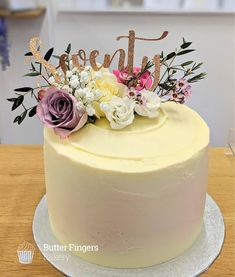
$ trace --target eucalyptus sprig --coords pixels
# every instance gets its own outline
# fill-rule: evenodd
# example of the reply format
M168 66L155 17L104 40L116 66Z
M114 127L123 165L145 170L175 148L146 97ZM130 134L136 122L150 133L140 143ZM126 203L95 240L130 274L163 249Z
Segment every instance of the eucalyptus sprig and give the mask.
M165 96L176 89L176 83L177 79L175 75L180 72L182 73L182 78L186 78L189 83L193 83L205 78L206 73L202 72L196 75L195 74L196 70L200 69L203 63L196 63L191 60L184 62L180 64L174 64L177 57L182 56L195 51L195 49L189 48L193 42L187 42L183 37L183 41L179 48L172 52L166 55L162 51L160 57L160 61L161 67L166 67L160 79L158 86L156 90L159 96ZM190 75L195 75L193 77L189 78Z

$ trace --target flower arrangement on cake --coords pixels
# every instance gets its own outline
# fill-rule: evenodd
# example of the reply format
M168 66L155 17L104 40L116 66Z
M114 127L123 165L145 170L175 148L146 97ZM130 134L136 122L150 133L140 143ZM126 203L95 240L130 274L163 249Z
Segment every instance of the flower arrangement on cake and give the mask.
M67 138L70 134L79 130L87 123L93 123L103 117L109 121L112 129L121 129L133 123L136 116L154 118L159 116L159 110L163 102L170 101L183 104L191 93L191 84L205 78L205 73L195 73L203 64L190 61L175 63L177 57L196 51L190 48L191 43L184 40L178 49L166 55L163 52L150 60L144 55L141 66L133 66L135 40L157 41L166 37L169 32L164 32L160 38L148 39L135 37L134 31L130 31L128 36L121 36L116 39L129 38L128 53L128 62L125 66L125 51L119 48L111 58L106 54L102 65L96 63L96 59L99 54L99 50L92 50L88 59L85 51L81 48L77 54L71 54L71 43L60 57L53 54L54 48L49 49L43 57L40 52L40 41L37 37L30 40L30 51L24 55L31 61L30 72L24 76L37 78L36 87L23 87L15 89L16 96L7 100L13 102L12 111L22 106L23 112L14 119L15 123L21 124L28 114L30 118L36 114L45 126L51 128L62 138ZM26 109L24 101L27 94L36 100L36 105ZM118 69L111 72L109 68L114 57L119 52L119 60ZM59 64L55 67L48 62L52 58L59 60Z

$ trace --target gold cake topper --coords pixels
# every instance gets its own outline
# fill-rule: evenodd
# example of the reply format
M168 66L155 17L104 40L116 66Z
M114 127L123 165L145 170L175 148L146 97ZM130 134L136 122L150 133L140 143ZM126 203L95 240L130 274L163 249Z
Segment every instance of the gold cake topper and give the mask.
M164 31L160 37L156 38L149 38L135 37L135 30L130 30L128 36L119 36L115 39L119 40L125 38L129 39L128 40L127 65L125 67L126 51L121 48L116 50L112 56L109 54L105 54L104 57L103 63L100 65L97 64L96 60L99 55L99 50L92 50L90 53L88 59L84 49L79 49L77 53L72 55L72 60L73 66L81 70L85 67L88 60L93 70L96 71L100 70L102 68L109 68L115 56L119 53L118 69L122 71L126 68L129 75L133 73L134 60L135 40L152 41L158 41L164 39L168 35L168 31ZM66 78L66 62L68 62L68 54L64 54L60 56L59 62L59 66L56 68L44 59L38 48L41 44L41 40L37 37L35 37L30 40L29 47L36 61L44 65L51 73L54 77L57 82L61 82L61 79L57 72L58 67L61 68ZM153 79L153 83L150 89L153 91L157 86L159 81L160 75L160 55L155 54L152 60L154 65L154 71L152 74ZM145 67L148 61L148 57L143 55L141 68Z

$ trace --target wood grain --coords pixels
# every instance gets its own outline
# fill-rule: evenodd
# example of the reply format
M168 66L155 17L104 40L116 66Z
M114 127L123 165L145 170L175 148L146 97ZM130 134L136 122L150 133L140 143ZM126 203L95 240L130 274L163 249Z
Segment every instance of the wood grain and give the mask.
M1 17L20 18L29 18L36 17L40 16L45 13L46 9L45 7L39 7L37 8L32 10L20 11L12 11L4 9L0 9L0 15Z
M6 277L31 276L57 277L63 275L51 266L42 256L36 247L33 263L29 265L23 265L19 263L16 252L18 245L25 241L33 243L32 226L32 222L35 209L40 199L45 193L44 176L42 146L0 145L0 276ZM226 226L226 236L223 249L219 257L209 269L200 276L220 277L235 276L235 203L234 199L235 193L235 157L224 155L224 150L221 148L211 148L209 151L209 172L208 191L217 202L223 213Z

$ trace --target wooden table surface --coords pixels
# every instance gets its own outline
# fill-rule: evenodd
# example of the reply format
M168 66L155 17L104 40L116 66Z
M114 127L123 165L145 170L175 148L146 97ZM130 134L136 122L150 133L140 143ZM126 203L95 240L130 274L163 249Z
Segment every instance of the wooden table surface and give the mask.
M42 196L45 194L42 146L0 145L0 276L3 277L7 276L11 277L24 276L38 276L49 277L63 276L44 259L36 247L32 264L26 265L19 264L16 252L19 244L25 241L33 243L35 246L32 233L32 222L35 209ZM224 155L224 150L221 148L211 148L209 151L209 178L208 191L217 202L223 213L226 226L226 236L224 246L221 254L209 269L200 276L218 276L222 277L235 276L235 203L234 199L235 193L235 157Z

